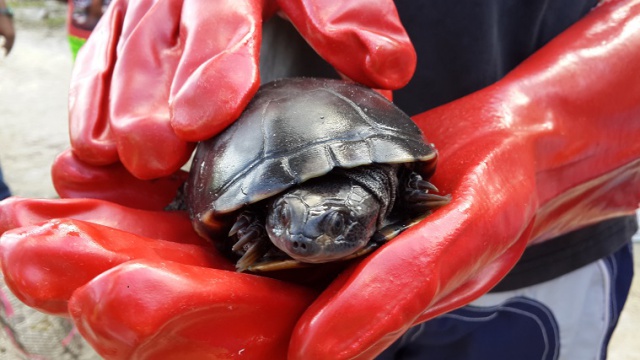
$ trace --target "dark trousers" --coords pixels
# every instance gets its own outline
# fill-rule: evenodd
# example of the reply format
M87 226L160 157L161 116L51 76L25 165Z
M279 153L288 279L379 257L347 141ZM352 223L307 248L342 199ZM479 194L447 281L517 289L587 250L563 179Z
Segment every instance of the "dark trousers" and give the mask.
M2 170L0 166L0 200L1 200L11 195L10 191L8 187L4 182L2 171Z

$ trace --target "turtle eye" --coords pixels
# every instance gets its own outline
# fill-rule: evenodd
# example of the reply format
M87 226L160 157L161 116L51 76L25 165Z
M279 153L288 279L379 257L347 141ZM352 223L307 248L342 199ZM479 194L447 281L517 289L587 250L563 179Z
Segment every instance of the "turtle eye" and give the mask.
M325 233L333 237L337 237L343 233L345 226L345 216L343 212L337 211L333 211L325 217L324 224Z
M279 220L280 224L284 227L289 227L289 226L291 222L291 211L287 203L283 201L282 201L278 206L275 213L276 213L279 218Z

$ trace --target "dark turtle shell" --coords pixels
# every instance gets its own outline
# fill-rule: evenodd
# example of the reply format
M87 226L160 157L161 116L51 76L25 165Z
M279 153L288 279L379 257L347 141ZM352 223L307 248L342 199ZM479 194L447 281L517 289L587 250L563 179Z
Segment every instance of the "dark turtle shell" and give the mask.
M435 161L437 154L433 146L425 141L421 131L409 117L377 92L363 86L338 80L305 78L276 80L262 86L239 119L219 135L198 145L193 164L187 192L192 218L198 223L204 218L231 213L247 205L269 198L311 178L323 176L336 167L349 168L376 163L415 163L430 168Z

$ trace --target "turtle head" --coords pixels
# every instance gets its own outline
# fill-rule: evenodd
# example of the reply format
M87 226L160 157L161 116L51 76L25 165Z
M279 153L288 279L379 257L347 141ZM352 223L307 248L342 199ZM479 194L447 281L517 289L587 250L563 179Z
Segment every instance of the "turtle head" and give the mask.
M332 179L332 181L311 181L289 191L275 199L269 207L266 224L266 230L273 244L296 260L309 263L320 263L334 261L353 254L367 245L377 227L380 206L376 200L368 191L346 179L339 181Z

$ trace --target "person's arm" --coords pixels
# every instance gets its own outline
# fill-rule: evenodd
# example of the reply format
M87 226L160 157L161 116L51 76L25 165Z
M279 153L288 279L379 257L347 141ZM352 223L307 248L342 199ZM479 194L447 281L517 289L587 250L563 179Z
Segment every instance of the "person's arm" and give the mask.
M11 9L6 4L5 0L0 0L0 37L4 37L4 44L3 46L7 55L9 54L14 44L16 35L13 22L13 13Z
M613 217L634 213L640 202L640 33L640 0L627 1L606 1L523 63L500 81L473 94L413 117L428 138L440 151L438 167L432 180L439 189L452 195L452 201L419 224L406 231L337 279L303 315L293 336L290 357L298 359L315 358L351 359L372 357L388 346L411 326L468 303L492 288L518 260L527 244Z

